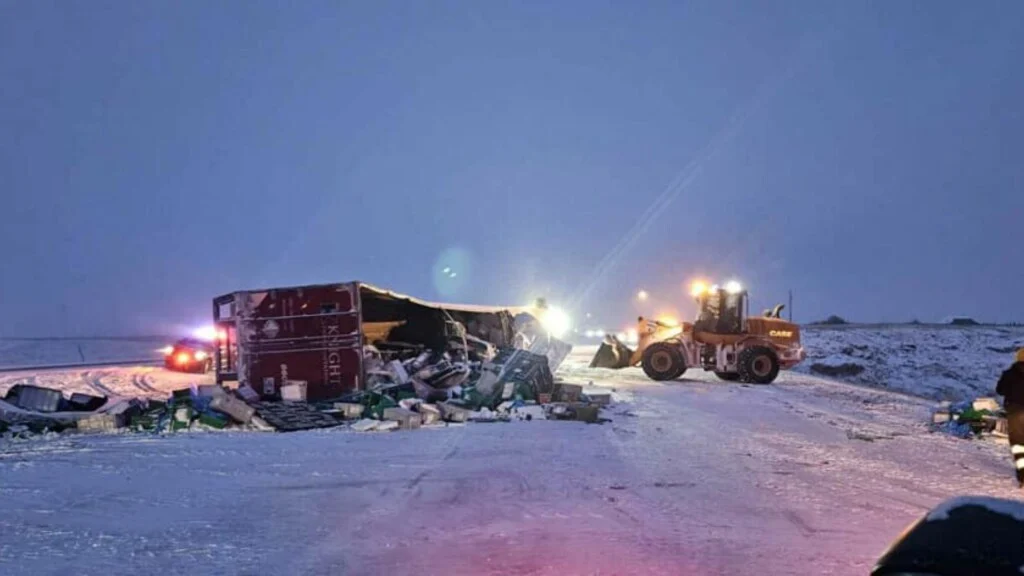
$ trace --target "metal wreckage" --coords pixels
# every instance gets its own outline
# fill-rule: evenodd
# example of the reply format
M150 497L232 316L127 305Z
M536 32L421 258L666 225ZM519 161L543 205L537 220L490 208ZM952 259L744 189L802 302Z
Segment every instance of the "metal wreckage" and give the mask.
M58 412L60 391L33 425L33 429L56 429L76 425L79 429L104 430L126 427L154 431L228 427L288 431L349 425L356 431L385 430L474 421L560 419L600 422L600 407L611 402L608 391L586 393L582 386L556 381L553 374L573 348L553 334L552 327L567 320L562 312L540 300L529 306L509 307L462 305L429 302L359 282L233 292L212 300L216 336L213 364L216 384L177 390L166 400L119 400L110 406L106 399L94 399L91 412ZM18 392L27 400L34 393L23 386Z
M462 422L470 419L543 418L554 415L596 421L598 411L581 397L581 386L555 382L553 374L573 348L553 335L550 328L561 321L564 314L540 300L529 306L507 307L465 305L429 302L359 282L236 292L214 299L214 318L219 340L214 363L218 383L236 381L240 389L250 389L264 399L303 400L310 403L333 402L335 414L364 419L357 428L378 429L395 426L365 421L396 422L403 428L444 420Z

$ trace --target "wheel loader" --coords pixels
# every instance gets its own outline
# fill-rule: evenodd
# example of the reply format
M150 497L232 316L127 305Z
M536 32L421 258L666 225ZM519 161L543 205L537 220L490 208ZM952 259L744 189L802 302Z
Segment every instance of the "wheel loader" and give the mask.
M768 384L776 379L780 370L790 369L805 359L806 355L801 343L799 326L780 318L783 305L779 305L758 317L750 317L748 293L737 283L731 282L722 287L696 283L691 291L698 304L697 320L679 325L640 317L637 326L638 346L633 351L613 335L608 335L591 362L590 367L619 368L640 365L647 376L658 381L678 379L688 368L701 368L706 371L713 371L721 380Z

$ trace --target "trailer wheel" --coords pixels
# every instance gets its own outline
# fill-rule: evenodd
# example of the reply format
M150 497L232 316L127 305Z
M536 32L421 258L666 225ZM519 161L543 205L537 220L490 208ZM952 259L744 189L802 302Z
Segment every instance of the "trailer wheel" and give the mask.
M651 379L657 381L673 380L685 373L687 366L678 344L674 344L670 342L657 342L647 347L642 356L641 365L644 372Z
M745 382L760 384L770 384L777 378L780 368L778 358L774 351L766 347L758 346L743 350L739 355L738 362L739 376Z
M738 372L720 372L716 371L715 374L718 378L724 381L734 382L740 380L741 376Z

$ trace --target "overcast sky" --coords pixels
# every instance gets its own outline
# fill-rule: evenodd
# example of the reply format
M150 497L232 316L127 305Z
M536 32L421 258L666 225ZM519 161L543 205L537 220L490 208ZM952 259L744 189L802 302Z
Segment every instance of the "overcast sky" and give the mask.
M986 320L1024 320L1024 2L680 2L584 1L532 2L91 2L0 0L0 247L0 336L167 333L207 321L213 295L240 289L360 279L425 298L517 305L539 294L593 314L592 325L624 324L638 312L691 311L683 284L699 275L744 282L758 310L795 293L798 322L836 314L863 321L931 320L962 313ZM643 307L632 300L641 287L652 295Z

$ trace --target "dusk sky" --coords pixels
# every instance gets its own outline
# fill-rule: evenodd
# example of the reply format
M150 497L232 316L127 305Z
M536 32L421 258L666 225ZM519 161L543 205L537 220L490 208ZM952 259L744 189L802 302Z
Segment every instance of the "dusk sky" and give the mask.
M233 290L359 279L424 298L487 304L518 304L540 295L594 315L593 325L624 325L639 312L692 311L684 284L698 276L748 285L757 311L794 293L797 322L838 314L856 321L938 320L954 313L991 321L1024 320L1024 2L881 1L877 2L441 2L95 2L0 0L0 243L0 336L162 334L209 321L211 297ZM642 308L632 298L641 287L653 296Z

